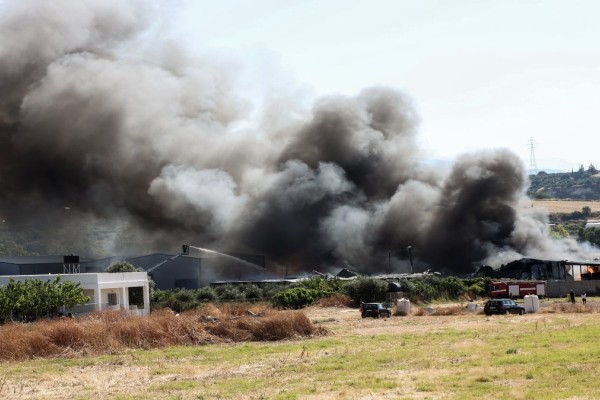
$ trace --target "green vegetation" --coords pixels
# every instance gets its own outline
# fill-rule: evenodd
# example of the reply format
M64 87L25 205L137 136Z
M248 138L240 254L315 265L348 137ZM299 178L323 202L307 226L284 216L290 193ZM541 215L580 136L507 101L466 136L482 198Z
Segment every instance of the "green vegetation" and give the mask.
M141 268L136 267L130 263L126 261L119 261L111 264L110 266L106 268L105 272L110 273L137 272L145 272L145 270ZM129 303L132 305L137 305L143 307L144 303L143 294L143 287L131 287L128 289L129 295ZM155 286L155 282L149 278L149 283L150 295L152 296Z
M106 268L105 272L110 273L136 272L144 272L145 270L141 268L138 268L126 261L119 261L113 263L108 267Z
M385 302L388 297L388 281L369 277L361 277L351 280L342 280L335 278L319 276L305 279L286 287L271 285L260 287L252 284L240 285L227 284L214 287L206 287L194 290L180 289L172 291L168 290L156 290L151 298L155 308L167 307L177 312L194 309L208 302L221 301L233 301L241 302L250 300L270 302L273 306L285 309L300 309L328 298L350 298L357 307L361 302ZM399 283L401 294L414 302L450 301L477 298L486 295L490 278L461 279L454 277L443 278L432 275L415 278L404 278L394 282Z
M370 302L381 302L386 300L387 282L368 277L359 277L358 279L348 282L345 288L345 292L353 299L356 304L363 302L367 303Z
M549 174L543 171L539 172L538 174L529 176L531 184L527 193L531 198L538 199L556 198L559 199L600 199L600 179L594 176L599 172L591 163L586 170L582 164L578 170L567 173L555 173Z
M195 309L203 304L216 301L227 302L243 302L268 301L276 292L281 290L281 287L276 285L265 285L260 287L253 284L236 285L228 284L211 287L204 287L196 289L156 290L152 293L151 301L155 309L166 307L178 312Z
M580 228L578 232L578 239L581 241L585 241L589 242L598 246L600 246L600 229L594 228L590 228L586 229L584 228Z
M6 286L0 286L0 321L11 321L30 322L38 319L56 314L62 307L71 308L77 305L86 303L90 299L84 295L79 283L75 283L68 281L62 281L57 277L51 281L34 280L16 281L12 278Z

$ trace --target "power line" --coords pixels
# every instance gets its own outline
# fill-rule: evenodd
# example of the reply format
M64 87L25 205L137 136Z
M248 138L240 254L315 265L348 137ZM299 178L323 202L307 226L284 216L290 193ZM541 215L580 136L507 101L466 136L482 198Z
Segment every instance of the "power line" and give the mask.
M531 137L528 143L528 146L530 150L530 154L529 173L530 175L537 174L538 172L537 164L535 154L535 142L533 138Z

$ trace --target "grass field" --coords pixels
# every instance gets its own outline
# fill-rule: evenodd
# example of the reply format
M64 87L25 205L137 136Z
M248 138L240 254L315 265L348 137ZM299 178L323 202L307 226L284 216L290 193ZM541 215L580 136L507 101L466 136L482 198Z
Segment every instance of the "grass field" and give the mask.
M587 206L591 208L592 212L600 212L600 201L590 201L568 200L532 200L532 205L535 207L547 209L549 213L568 213L576 211L581 211L583 207Z
M270 342L221 343L212 345L167 347L159 350L130 350L111 355L89 357L41 359L0 364L0 398L17 399L360 399L600 399L599 365L600 347L595 345L600 333L599 304L591 300L586 308L562 303L543 313L487 317L481 314L458 313L454 315L414 315L384 319L361 319L356 309L311 307L304 312L314 324L330 331L329 335L307 339Z

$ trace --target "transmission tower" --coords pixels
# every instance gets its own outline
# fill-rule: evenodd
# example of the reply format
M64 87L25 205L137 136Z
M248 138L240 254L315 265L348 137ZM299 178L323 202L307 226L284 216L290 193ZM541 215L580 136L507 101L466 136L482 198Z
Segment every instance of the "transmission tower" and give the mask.
M537 164L535 154L535 142L533 138L530 138L529 143L528 141L528 146L530 150L530 154L529 173L530 175L537 174L538 172Z

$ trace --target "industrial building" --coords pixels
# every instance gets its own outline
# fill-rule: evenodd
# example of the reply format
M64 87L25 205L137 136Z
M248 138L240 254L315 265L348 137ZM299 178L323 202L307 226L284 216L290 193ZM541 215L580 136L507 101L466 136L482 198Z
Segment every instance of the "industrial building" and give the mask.
M80 274L95 273L102 273L114 262L125 261L148 272L149 277L153 280L157 289L165 290L181 288L192 289L208 286L211 282L223 280L272 279L278 277L266 270L264 257L260 256L230 253L219 256L214 254L203 257L194 257L189 255L177 254L154 253L146 255L130 257L116 256L96 260L74 256L20 256L0 257L0 276L39 275L76 273Z

